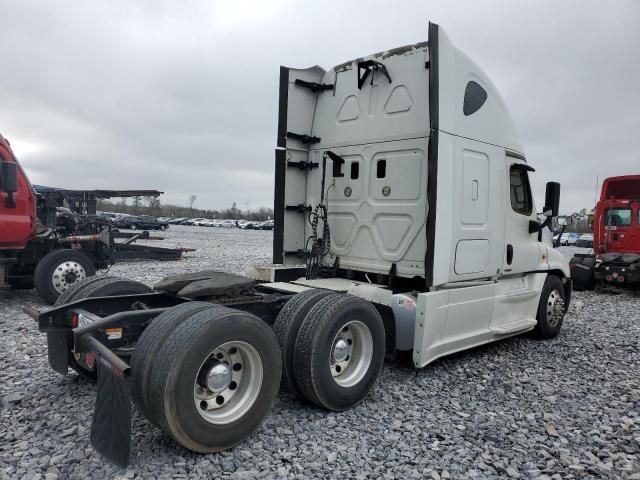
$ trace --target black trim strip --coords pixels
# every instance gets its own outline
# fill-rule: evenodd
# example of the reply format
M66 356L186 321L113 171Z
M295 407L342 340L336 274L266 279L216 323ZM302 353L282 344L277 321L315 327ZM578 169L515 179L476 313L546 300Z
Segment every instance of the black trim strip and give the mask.
M427 189L428 212L426 221L427 249L425 256L425 280L426 288L433 286L434 266L437 195L438 155L439 102L439 78L438 25L430 22L428 29L429 73L429 109L430 133L428 146Z
M273 264L282 264L284 260L283 249L284 233L285 197L285 178L287 165L286 164L286 151L281 149L276 149L275 154L275 180L274 203L274 223L273 246Z
M518 152L517 152L510 150L505 150L506 156L507 156L518 159L524 161L526 161L526 159L524 155Z
M282 66L280 68L279 93L279 107L278 124L277 147L286 148L287 119L288 113L288 96L289 74L289 68Z
M438 33L438 25L430 22L429 21L428 34L429 68L429 105L430 127L433 130L439 130L439 56Z
M437 183L438 165L437 161L438 157L438 130L432 130L429 140L428 149L428 167L427 190L428 210L426 222L427 232L427 249L425 261L425 279L427 288L433 287L433 273L435 253L436 208L437 206Z

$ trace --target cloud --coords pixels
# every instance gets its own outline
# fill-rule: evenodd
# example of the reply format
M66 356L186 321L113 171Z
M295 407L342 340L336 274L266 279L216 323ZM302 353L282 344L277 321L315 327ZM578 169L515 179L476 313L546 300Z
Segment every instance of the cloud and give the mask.
M427 20L441 24L455 44L481 65L499 87L511 111L528 159L537 171L533 179L539 204L548 179L563 183L562 208L567 211L593 206L596 178L637 172L638 157L634 143L639 105L640 66L633 51L640 42L640 5L632 1L608 5L593 1L489 2L406 1L391 5L386 1L309 3L277 1L115 2L12 2L3 6L3 74L0 78L0 130L12 142L33 182L63 187L104 188L156 188L166 192L163 202L184 204L190 194L197 194L200 208L228 207L234 200L240 205L272 205L274 151L276 137L278 72L279 64L302 68L318 64L326 68L351 58L426 39Z

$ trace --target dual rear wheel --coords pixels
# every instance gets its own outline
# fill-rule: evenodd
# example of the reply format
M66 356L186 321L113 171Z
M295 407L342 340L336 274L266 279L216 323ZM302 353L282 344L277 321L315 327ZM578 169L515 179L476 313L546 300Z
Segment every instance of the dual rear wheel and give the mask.
M274 328L280 344L283 366L283 387L290 392L329 410L339 411L346 410L363 399L375 384L383 365L385 349L385 331L381 316L372 303L358 297L319 290L308 290L292 298L282 310L275 321Z
M371 389L380 373L384 356L384 329L381 317L372 304L359 298L323 291L312 290L297 295L286 304L272 328L257 317L245 312L203 302L188 302L171 308L154 319L141 335L131 358L133 399L145 417L185 447L198 452L215 452L230 448L244 440L259 426L274 402L283 373L282 383L288 390L330 410L343 410L360 401Z
M251 314L237 310L202 302L189 302L169 309L154 319L140 337L131 359L133 396L135 402L147 419L159 427L179 443L193 451L206 453L224 450L241 442L258 427L270 409L277 395L281 372L280 352L276 338L269 325Z

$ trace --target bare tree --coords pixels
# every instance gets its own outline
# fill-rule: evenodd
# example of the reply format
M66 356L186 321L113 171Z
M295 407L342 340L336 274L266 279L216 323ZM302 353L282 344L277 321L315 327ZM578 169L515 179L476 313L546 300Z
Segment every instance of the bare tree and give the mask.
M153 197L148 197L147 200L150 212L154 215L157 215L161 213L160 209L161 207L161 203L159 197L155 197L151 196Z
M140 206L141 208L142 202L142 196L133 196L132 199L132 205L133 211L134 213L138 213Z
M189 196L189 215L192 216L192 213L193 205L197 197L197 196L192 194L192 195Z

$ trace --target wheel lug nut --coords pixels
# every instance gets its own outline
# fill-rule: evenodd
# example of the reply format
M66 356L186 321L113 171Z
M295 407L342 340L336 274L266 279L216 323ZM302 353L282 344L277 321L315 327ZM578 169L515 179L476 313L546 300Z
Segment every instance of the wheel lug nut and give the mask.
M239 363L235 363L233 366L233 370L236 371L240 371L242 369L242 365Z

